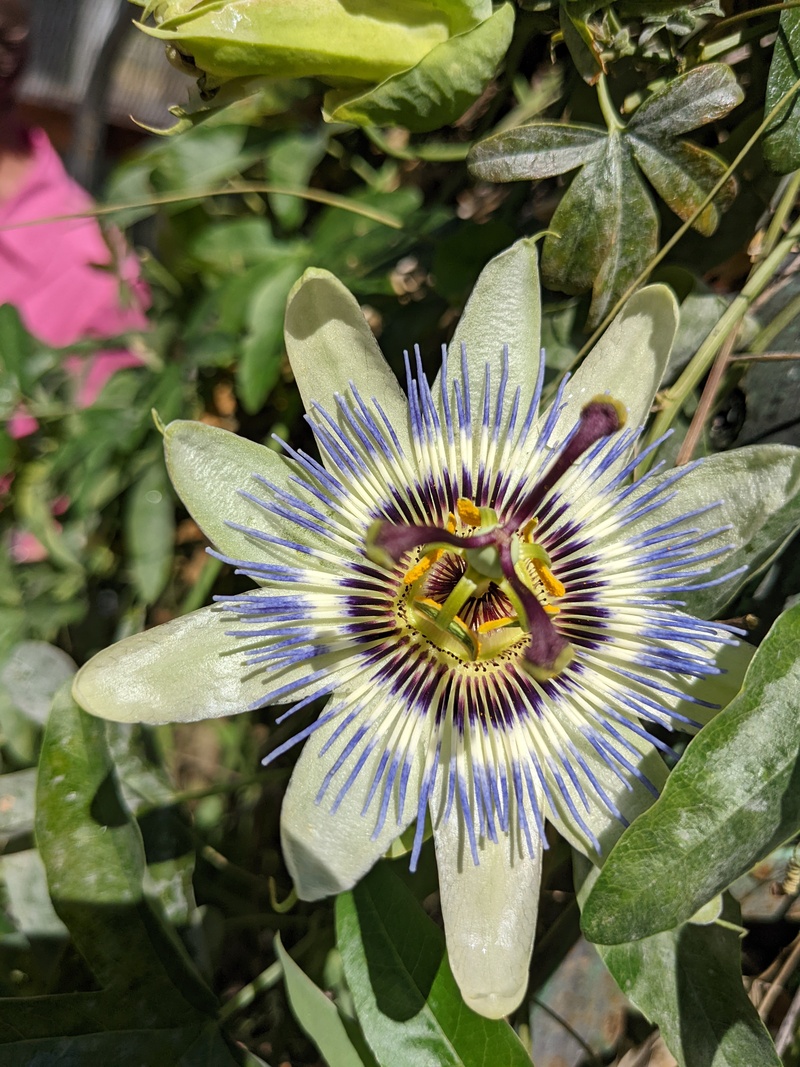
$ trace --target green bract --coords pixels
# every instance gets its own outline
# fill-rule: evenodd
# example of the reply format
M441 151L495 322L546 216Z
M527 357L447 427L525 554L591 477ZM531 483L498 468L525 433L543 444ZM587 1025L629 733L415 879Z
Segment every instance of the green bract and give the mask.
M708 567L706 545L718 532L719 471L693 471L687 516L661 510L681 487L654 477L636 481L634 444L668 360L678 314L673 295L659 284L634 295L549 411L540 412L540 315L535 243L523 239L487 264L466 307L437 382L410 370L406 397L368 329L356 300L330 273L309 270L291 292L284 325L288 356L320 446L321 463L287 446L287 456L198 422L173 422L164 433L167 464L175 489L220 556L255 581L253 590L111 646L81 669L74 697L92 713L120 721L186 721L289 703L289 716L318 699L317 714L269 756L304 740L281 810L283 854L301 899L314 900L351 889L410 827L412 866L431 825L450 965L465 1002L482 1015L496 1019L515 1009L524 994L535 930L545 818L596 864L666 781L666 768L641 723L695 730L736 692L749 656L724 628L676 610L662 597L701 586ZM743 520L763 559L785 538L792 514L773 508L760 529L749 509ZM725 497L744 500L747 465L725 470ZM761 470L786 463L782 452L752 450ZM741 544L735 507L723 516L730 542Z
M146 5L145 14L155 14L156 27L141 26L149 34L165 41L172 62L199 77L201 87L206 93L234 80L259 76L287 78L317 77L332 88L324 100L327 119L364 125L397 124L419 131L434 129L458 118L484 89L509 45L514 20L513 7L507 3L493 13L491 0L400 0L389 5L378 0L361 0L356 4L330 0L207 0L157 0Z

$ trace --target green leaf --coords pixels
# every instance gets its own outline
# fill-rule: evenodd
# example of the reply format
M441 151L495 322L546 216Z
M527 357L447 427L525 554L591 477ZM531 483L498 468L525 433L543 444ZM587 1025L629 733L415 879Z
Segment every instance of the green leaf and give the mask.
M748 997L741 978L741 943L737 931L715 924L704 926L687 924L676 929L633 943L610 947L598 946L598 950L621 989L645 1016L658 1025L663 1039L681 1067L779 1067L781 1062L765 1027ZM738 910L729 903L723 918L732 923L738 921Z
M0 684L13 705L39 724L46 722L55 693L76 671L76 664L64 651L43 641L23 641L13 647L0 666Z
M493 75L510 43L514 24L514 7L506 2L488 18L472 29L440 43L411 68L395 74L367 92L331 91L324 100L325 116L331 122L351 122L357 125L404 126L414 132L426 132L448 124L460 117L481 93Z
M582 168L559 205L550 224L551 233L545 239L542 256L542 277L549 288L573 294L592 288L593 297L587 324L588 329L594 327L644 268L657 249L658 221L653 204L637 173L628 148L619 134L613 133L608 137L602 154Z
M517 127L488 137L474 145L466 159L472 176L483 181L499 182L532 180L556 176L589 163L604 151L607 135L605 131L593 126L544 122L539 122Z
M145 604L152 604L162 591L170 575L172 567L175 530L174 499L163 461L160 455L156 461L148 465L127 496L125 503L124 533L131 579L136 593Z
M17 929L21 931L29 938L51 937L64 941L68 932L54 910L48 892L45 869L39 853L34 849L26 849L0 857L0 876L4 884L7 901L6 909Z
M672 928L692 917L698 909L800 828L800 604L786 612L773 627L751 662L742 692L694 739L668 780L661 798L625 832L611 853L584 907L583 928L590 939L609 945L639 939Z
M328 1063L340 1067L364 1067L364 1062L351 1042L335 1004L319 989L286 952L278 935L275 939L275 950L282 966L288 999L293 1013L304 1031L312 1040Z
M3 774L0 778L0 836L7 838L22 834L33 833L35 810L36 768L30 768Z
M252 294L248 303L247 316L248 334L243 344L241 357L236 367L236 380L237 392L246 411L251 414L257 413L266 400L279 378L283 350L282 319L288 296L304 266L303 262L296 261L270 272Z
M187 244L186 250L193 259L198 261L204 270L222 277L228 277L266 259L279 259L285 252L285 247L277 245L267 220L258 216L246 216L204 226Z
M636 160L650 182L667 205L683 220L688 219L705 199L725 171L727 164L716 154L687 141L664 144L630 136L628 140ZM692 226L705 236L713 234L719 224L722 213L728 209L736 196L736 182L730 178L711 203L706 206L694 222Z
M684 133L723 117L743 100L744 95L731 68L721 63L712 63L699 66L672 80L645 100L635 112L628 124L627 130L649 140L672 139Z
M800 78L800 8L787 8L781 12L778 32L768 76L764 109L768 114ZM763 139L764 155L769 167L778 174L786 174L800 167L800 96L795 95L768 127Z
M346 977L366 1039L380 1063L397 1067L530 1067L530 1059L508 1023L484 1019L464 1005L447 963L442 932L428 917L387 863L380 863L351 892L340 895L336 902L337 938Z
M9 375L17 385L24 387L26 380L26 368L33 351L33 339L24 327L17 309L10 304L2 304L0 308L0 372L4 378Z
M714 561L700 581L720 581L709 588L681 592L685 610L702 618L714 618L732 599L741 587L774 559L796 531L800 515L800 449L778 444L766 444L747 447L707 457L679 480L677 493L659 507L659 522L715 505L700 521L705 529L723 528L705 543L702 551L733 549ZM635 528L640 531L648 520Z
M271 140L269 152L265 160L266 180L270 183L298 188L305 187L314 169L324 156L328 141L328 136L324 129L312 132L292 131ZM286 229L293 230L300 226L306 216L309 204L299 197L282 194L267 194L270 206L275 216Z
M127 1001L128 1016L147 1026L172 1028L192 1023L215 1010L217 1002L143 893L144 853L138 826L119 801L103 723L82 712L63 688L56 698L45 735L39 766L36 823L36 834L56 912L68 928L76 946L101 984L114 990Z
M559 9L559 22L564 41L572 59L581 77L589 84L594 85L604 70L601 50L584 18L570 11L567 3L562 0Z
M231 1048L214 1023L200 1022L174 1029L153 1029L118 1023L119 1001L117 994L85 993L29 998L11 998L0 1002L0 1042L4 1067L80 1067L87 1064L112 1064L116 1067L140 1067L144 1064L175 1067L233 1067L242 1060Z

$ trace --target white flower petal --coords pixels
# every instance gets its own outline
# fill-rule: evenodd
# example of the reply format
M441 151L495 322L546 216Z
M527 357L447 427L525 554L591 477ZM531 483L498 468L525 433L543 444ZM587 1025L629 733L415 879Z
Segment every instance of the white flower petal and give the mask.
M583 406L596 395L608 393L626 406L629 426L635 427L645 422L667 365L678 323L678 304L671 290L661 284L648 286L633 295L605 332L568 384L563 397L566 407L558 423L557 436L562 436L572 428Z
M542 849L536 833L533 813L529 808L526 813L533 834L534 856L529 855L513 814L510 832L499 834L496 842L481 838L478 843L479 865L474 863L462 818L453 811L448 819L434 819L434 834L442 911L450 966L463 997L469 1007L487 1018L500 1018L509 1014L520 1004L526 990L538 911ZM442 811L443 789L440 774L434 792L432 812Z
M625 824L608 809L583 776L579 774L587 796L588 808L583 802L569 777L560 770L560 782L556 782L551 768L544 766L543 770L557 814L546 808L546 815L571 845L597 863L606 856L625 828ZM628 824L655 801L655 796L633 772L617 766L618 774L585 740L578 740L575 745L600 786ZM614 746L660 794L669 773L664 761L649 741L618 723L614 726L633 751L627 751L618 742ZM565 794L569 795L571 805L567 803ZM600 852L596 848L594 841L599 842Z
M355 298L335 276L324 270L312 268L304 273L289 295L285 320L285 343L294 376L307 412L313 416L316 402L333 416L337 415L336 394L346 395L352 382L364 402L376 399L388 418L404 449L408 449L409 439L408 409L406 397L380 349Z
M485 368L490 367L493 397L497 395L504 368L503 346L508 345L508 372L507 395L509 408L516 389L520 388L520 411L525 414L535 392L540 362L540 334L541 312L537 249L533 239L522 239L492 259L482 271L457 326L448 351L450 380L461 380L461 345L465 345L469 375L469 388L473 418L479 422L483 406ZM440 374L433 387L434 397L439 404Z
M404 831L416 817L424 758L424 748L430 729L430 723L421 719L418 733L408 752L410 765L404 808L400 810L396 779L385 821L381 829L375 834L382 790L380 785L365 814L364 807L374 781L383 750L380 744L373 749L354 781L349 785L340 804L335 806L339 791L346 780L355 760L345 764L321 800L316 802L323 783L356 730L355 723L324 752L325 747L336 732L339 721L338 716L318 728L305 743L292 775L281 809L281 838L283 855L300 899L312 901L350 889L388 849L392 841ZM384 700L381 694L374 702Z
M267 700L270 694L304 677L310 671L306 665L267 672L246 665L245 652L253 644L245 639L228 636L226 631L236 627L236 620L231 614L214 607L207 607L128 638L101 651L78 671L73 686L73 697L86 711L113 721L155 723L192 721L244 712L251 704ZM302 699L312 691L308 686L298 685L287 700Z
M743 642L733 645L723 645L709 649L708 659L724 673L707 675L700 677L676 676L668 680L674 688L695 699L680 699L669 694L662 694L660 698L665 707L671 711L704 725L726 706L741 689L747 669L756 650L753 646ZM702 701L714 707L706 707L694 701Z
M172 483L190 513L210 541L222 552L236 559L254 559L260 554L252 538L230 527L229 523L237 523L263 531L272 531L304 544L304 530L296 524L265 513L255 503L241 495L244 490L258 496L266 492L253 477L259 475L283 488L290 488L291 467L278 453L227 431L197 422L177 420L169 424L163 437L167 466ZM306 544L312 539L306 534Z

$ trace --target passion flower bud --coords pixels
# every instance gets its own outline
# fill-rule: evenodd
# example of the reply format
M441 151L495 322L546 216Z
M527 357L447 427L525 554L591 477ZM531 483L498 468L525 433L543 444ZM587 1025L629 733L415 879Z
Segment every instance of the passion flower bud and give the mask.
M382 0L364 0L356 9L340 0L176 0L153 0L145 6L145 16L154 15L156 26L141 26L143 31L166 42L168 55L181 69L195 73L205 94L236 79L256 76L278 78L316 77L334 89L325 98L325 118L364 125L401 124L415 130L429 130L454 120L475 100L492 76L509 43L513 26L513 7L507 3L493 13L491 0L401 0L389 6Z

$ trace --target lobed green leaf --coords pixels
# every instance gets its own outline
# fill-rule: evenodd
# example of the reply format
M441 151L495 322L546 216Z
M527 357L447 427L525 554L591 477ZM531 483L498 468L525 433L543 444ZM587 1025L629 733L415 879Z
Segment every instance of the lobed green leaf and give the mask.
M484 181L505 182L541 179L561 174L589 163L604 151L607 133L595 126L544 122L536 122L492 135L474 145L466 159L472 176Z
M131 580L137 595L146 604L154 603L164 587L172 570L175 528L174 499L161 456L157 460L147 466L128 494L125 503L124 532Z
M724 116L744 99L744 95L731 68L721 63L710 63L696 67L672 80L655 92L639 106L628 123L628 130L649 140L671 139Z
M648 140L631 135L628 140L638 164L663 201L683 220L688 219L706 198L726 169L726 163L714 153L687 141L679 141L665 144ZM719 224L722 213L728 209L736 194L736 182L731 177L711 203L707 205L693 223L693 227L705 236L713 234Z
M569 293L580 293L592 287L593 295L587 326L594 327L644 268L657 249L658 221L653 204L637 173L628 148L621 136L615 132L607 138L602 153L582 168L559 205L550 224L551 233L545 239L542 256L542 275L547 287Z

